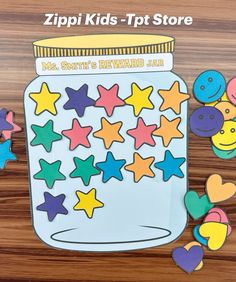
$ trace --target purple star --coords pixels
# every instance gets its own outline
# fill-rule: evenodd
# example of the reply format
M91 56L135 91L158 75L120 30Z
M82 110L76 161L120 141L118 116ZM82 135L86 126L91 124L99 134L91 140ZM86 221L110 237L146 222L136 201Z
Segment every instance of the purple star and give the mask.
M85 114L84 113L86 108L87 107L95 105L95 101L92 99L88 97L88 86L87 84L83 84L78 90L73 89L69 87L68 86L65 90L69 98L69 100L64 104L63 108L67 110L72 109L74 109L80 118L81 117Z
M53 221L57 214L68 214L68 213L67 209L63 206L63 203L65 199L65 195L64 194L60 194L60 195L54 197L54 196L47 192L45 192L44 195L45 202L36 207L37 210L47 212L48 218L49 221Z
M9 123L6 121L6 118L7 110L3 108L3 109L0 110L0 131L6 130L10 130L13 129L13 126Z

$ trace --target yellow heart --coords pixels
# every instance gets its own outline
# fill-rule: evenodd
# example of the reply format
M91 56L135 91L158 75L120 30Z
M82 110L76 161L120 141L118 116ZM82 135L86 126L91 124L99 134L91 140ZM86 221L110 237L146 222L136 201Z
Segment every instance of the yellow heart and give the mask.
M201 225L199 229L199 233L202 237L207 238L208 238L208 248L211 250L216 250L220 249L223 245L226 239L227 235L227 225L222 223L214 222L206 222Z
M233 183L227 182L229 183L222 184L222 180L221 176L217 174L213 174L207 179L206 186L206 191L208 195L209 199L211 203L217 203L228 199L232 197L236 192L236 185Z

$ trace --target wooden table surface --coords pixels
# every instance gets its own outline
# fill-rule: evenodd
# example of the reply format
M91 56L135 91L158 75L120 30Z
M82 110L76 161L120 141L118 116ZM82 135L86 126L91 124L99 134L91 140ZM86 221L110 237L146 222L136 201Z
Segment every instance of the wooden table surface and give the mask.
M202 71L208 69L216 69L222 72L227 80L236 75L236 0L207 0L157 1L145 0L141 1L127 0L122 1L106 0L101 1L51 0L44 1L22 0L0 0L0 106L16 112L16 120L24 129L23 104L23 91L27 84L35 77L34 62L32 51L32 42L42 38L92 33L113 32L156 33L176 36L175 71L185 79L191 94L193 80ZM192 240L192 229L196 222L189 220L189 226L182 237L175 243L162 247L136 251L113 253L94 253L65 251L52 249L43 244L35 235L31 226L25 141L25 131L13 137L13 150L19 158L17 162L9 163L6 169L0 172L0 281L26 281L30 280L47 281L198 281L205 279L209 281L234 281L236 276L236 231L234 230L224 247L219 251L215 252L205 251L204 262L204 268L190 276L181 271L172 261L171 256L172 249ZM135 29L124 24L116 26L82 26L68 28L64 27L60 28L43 26L44 16L46 12L57 12L63 15L90 12L111 13L120 17L130 12L140 15L158 13L180 16L187 15L193 16L195 22L190 26L145 26ZM210 148L210 140L189 135L189 180L190 188L200 192L204 192L204 184L209 174L218 173L222 175L225 181L235 181L235 160L222 160L215 157ZM221 206L226 210L234 229L236 224L236 198L224 202ZM198 106L197 102L191 99L190 111Z

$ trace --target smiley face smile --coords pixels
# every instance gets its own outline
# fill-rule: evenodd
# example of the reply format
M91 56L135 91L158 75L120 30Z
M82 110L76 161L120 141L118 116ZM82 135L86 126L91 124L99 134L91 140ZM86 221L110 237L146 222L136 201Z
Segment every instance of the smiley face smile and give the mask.
M216 96L219 92L221 89L221 85L220 85L217 91L212 95L207 98L212 98Z

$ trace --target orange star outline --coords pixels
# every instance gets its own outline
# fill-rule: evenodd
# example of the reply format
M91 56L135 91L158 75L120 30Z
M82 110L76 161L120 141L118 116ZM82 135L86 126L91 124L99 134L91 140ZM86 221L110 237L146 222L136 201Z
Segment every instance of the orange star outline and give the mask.
M167 119L164 115L161 115L160 120L160 127L157 128L153 133L154 136L158 136L162 138L163 145L166 147L168 147L168 146L172 140L173 139L179 139L183 138L184 135L183 134L178 128L179 125L181 121L181 118L179 117L172 120Z
M153 178L155 175L151 169L152 168L150 168L155 159L154 157L142 158L138 153L134 153L133 158L133 163L130 164L125 166L124 168L128 171L129 171L133 172L134 180L136 183L140 181L142 177L146 176L149 177Z
M169 90L166 90L162 89L158 91L159 94L163 100L163 101L160 107L160 111L164 111L168 109L172 109L176 114L180 114L181 110L181 105L182 103L190 98L190 95L187 93L180 92L179 87L179 81L175 81L172 85Z
M103 139L103 142L106 149L109 149L113 143L114 142L118 142L122 143L124 142L124 138L122 136L119 132L123 124L122 122L110 123L106 118L102 118L101 121L101 129L93 133L93 136L97 138Z

